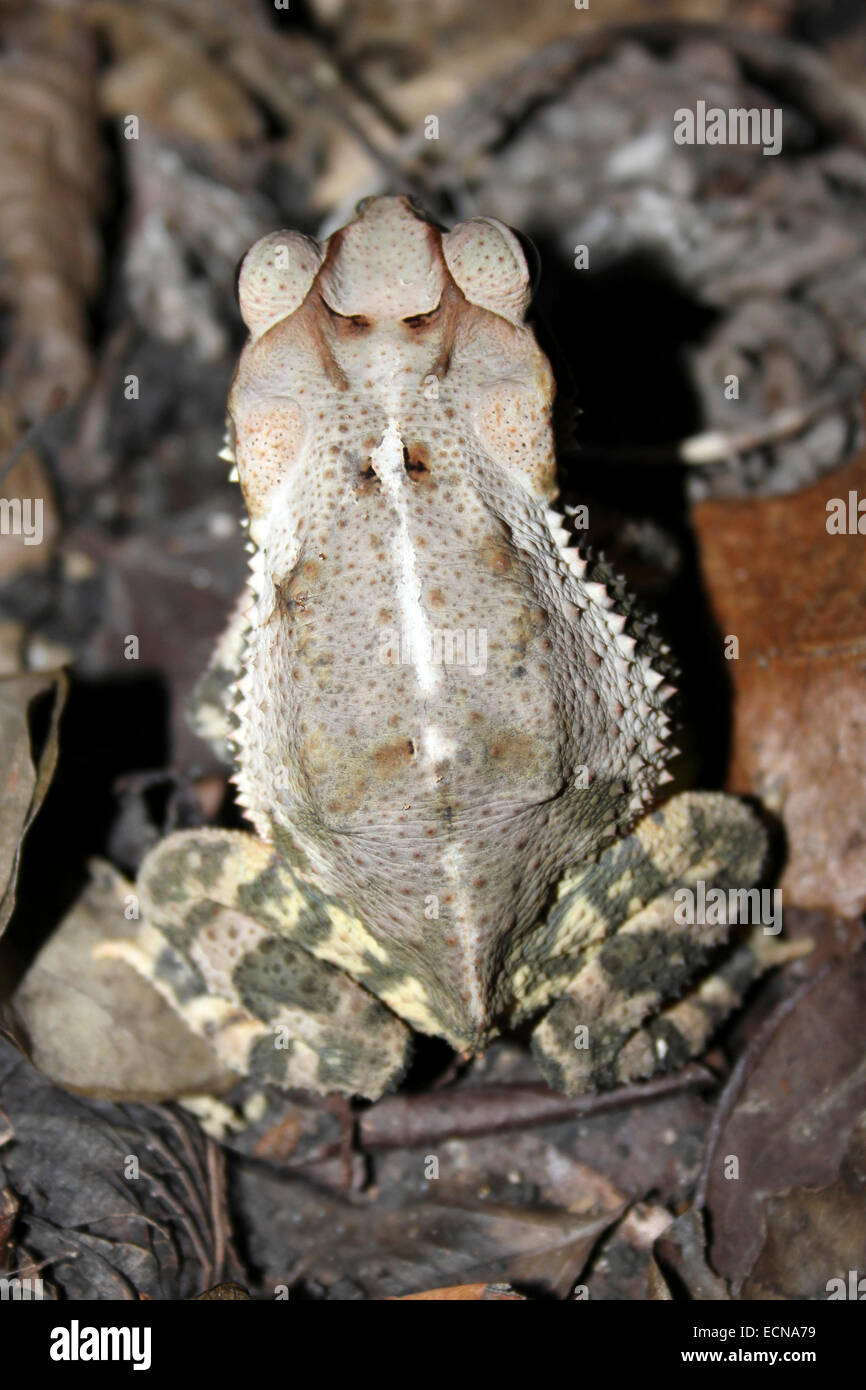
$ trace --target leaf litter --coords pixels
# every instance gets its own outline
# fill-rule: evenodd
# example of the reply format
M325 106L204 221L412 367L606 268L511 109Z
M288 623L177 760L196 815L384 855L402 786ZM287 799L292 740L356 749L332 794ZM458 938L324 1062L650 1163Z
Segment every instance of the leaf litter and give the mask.
M497 42L480 13L459 36L459 61L443 69L435 8L407 32L397 7L361 7L351 25L274 30L257 5L87 2L78 16L47 1L11 7L5 36L0 218L0 438L7 496L45 498L46 548L0 536L0 758L0 932L15 915L0 964L18 991L2 1008L8 1036L0 1044L0 1272L43 1277L48 1296L74 1298L270 1298L279 1284L307 1298L693 1298L826 1298L828 1280L864 1265L864 976L858 665L859 617L856 537L829 549L823 518L825 499L860 485L861 294L854 267L862 246L863 132L844 94L780 38L790 6L750 6L758 32L702 39L674 25L670 42L598 30L586 47L561 40L555 6L528 17L521 52ZM719 366L755 359L748 402L753 436L705 473L691 511L655 468L597 500L633 573L666 611L748 636L743 662L732 665L733 757L715 754L728 706L711 700L694 760L777 815L789 929L816 947L763 985L701 1063L679 1076L579 1106L539 1088L519 1045L502 1043L468 1068L425 1047L404 1091L369 1108L297 1093L260 1095L223 1074L130 975L117 1010L119 964L92 958L95 939L126 930L131 883L105 860L115 845L128 872L162 828L218 815L224 774L185 727L180 709L244 571L235 496L213 464L239 330L231 293L233 264L260 231L283 224L315 231L321 212L396 174L439 209L448 197L527 227L545 247L546 304L574 309L560 263L595 208L594 240L615 271L667 207L688 242L676 291L711 309L704 337L674 318L700 416L682 409L632 444L654 458L680 427L725 432L731 416L710 393ZM675 168L651 153L624 180L617 120L650 133L661 98L711 79L742 94L744 63L758 84L784 72L801 86L789 113L796 158L733 168L704 151L679 190ZM617 346L589 297L584 324L609 383L586 360L572 365L594 383L583 424L584 458L605 459L605 403L623 397ZM436 92L451 139L451 163L412 132ZM636 329L647 284L613 276L602 283L608 321L621 321L610 287L628 283ZM140 633L157 683L131 675L122 641ZM179 1063L168 1089L148 1086L167 1052ZM708 598L702 609L688 564L694 537ZM52 883L32 893L50 831ZM69 660L78 672L62 726L67 679L49 668ZM790 208L789 228L766 215L773 200ZM623 0L622 17L640 21L647 7ZM141 116L138 140L123 131L130 110Z

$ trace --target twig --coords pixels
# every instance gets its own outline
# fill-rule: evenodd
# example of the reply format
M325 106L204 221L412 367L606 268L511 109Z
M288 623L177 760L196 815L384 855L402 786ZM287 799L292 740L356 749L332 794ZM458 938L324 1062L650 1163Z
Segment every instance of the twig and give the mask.
M719 1083L715 1076L699 1064L690 1064L676 1074L597 1095L568 1098L557 1094L542 1085L464 1085L453 1089L411 1096L395 1096L377 1103L361 1115L358 1126L359 1146L368 1153L429 1145L452 1138L475 1137L565 1121L577 1117L604 1112L691 1090L705 1090Z

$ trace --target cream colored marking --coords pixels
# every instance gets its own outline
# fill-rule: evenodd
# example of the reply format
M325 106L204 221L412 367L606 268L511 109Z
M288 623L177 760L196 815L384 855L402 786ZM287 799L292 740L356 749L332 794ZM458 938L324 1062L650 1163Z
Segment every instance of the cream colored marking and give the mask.
M481 1021L484 1013L484 1000L475 964L478 958L477 937L465 889L466 876L465 855L459 842L451 841L444 849L441 860L441 868L453 902L453 922L457 932L463 969L461 975L469 995L468 1005L471 1016ZM422 741L427 761L433 766L452 756L456 750L455 741L445 739L435 725L428 725L423 732Z
M606 891L606 895L610 900L619 896L627 890L633 888L634 875L632 869L627 868L608 887Z
M433 1033L442 1036L442 1026L430 1007L428 998L420 981L408 979L395 986L379 992L379 998L403 1019L422 1032Z
M717 856L708 858L695 864L689 862L681 872L692 882L704 881L708 893L715 886L714 881L722 866L722 860ZM668 864L659 865L662 869L668 869Z
M321 1092L322 1087L319 1081L319 1058L317 1053L304 1043L297 1040L287 1064L287 1076L290 1080L290 1085Z
M326 910L334 929L332 936L326 941L309 945L310 953L339 967L362 982L370 967L369 956L386 967L391 961L386 948L371 935L359 920L332 904L327 904ZM426 993L419 982L407 980L384 991L374 991L377 996L402 1018L421 1031L440 1034L441 1026L430 1007Z
M461 978L469 994L467 1003L469 1015L479 1023L483 1021L485 1003L476 966L479 956L476 930L464 886L466 879L463 851L458 842L446 845L441 858L441 866L455 903L453 919L457 932L461 957Z
M589 898L576 895L574 901L570 903L557 929L555 939L548 949L547 956L548 960L570 952L577 946L587 947L595 941L602 941L609 932L609 922L595 907Z
M422 744L426 761L433 766L453 756L456 750L456 742L444 737L438 727L434 725L427 725L422 734Z
M233 973L242 956L253 950L272 935L271 931L249 917L229 909L223 909L189 946L189 957L199 970L209 991L224 996L236 997L232 981Z
M429 621L421 601L421 585L417 574L415 549L410 535L406 491L408 484L403 462L404 445L396 422L392 417L380 443L372 453L372 464L397 518L397 535L394 553L395 589L402 619L401 633L408 637L410 658L421 693L427 696L439 687L441 675L431 660L432 636Z
M207 1134L218 1141L223 1141L233 1132L239 1131L244 1128L244 1122L230 1106L214 1097L206 1095L192 1095L179 1098L178 1104L195 1117Z
M534 985L532 972L528 967L514 975L514 992L519 1001L519 1006L515 1013L515 1018L522 1018L536 1011L552 1000L562 995L574 973L582 967L576 964L573 970L563 971L560 975L546 979Z
M254 1125L261 1121L267 1113L268 1099L264 1091L258 1091L249 1096L242 1108L243 1117L247 1124Z
M284 898L273 897L272 904L279 919L278 929L282 935L288 938L292 938L294 928L303 911L307 904L307 900L299 889L293 885ZM284 876L281 881L285 882Z
M131 966L146 979L153 980L157 960L162 950L169 944L162 934L147 924L143 924L140 928L135 940L122 938L105 940L95 945L90 952L93 960L111 959L121 961ZM166 997L177 1006L174 997L166 989Z
M220 1061L232 1070L244 1075L248 1074L251 1055L254 1047L263 1037L267 1036L267 1031L260 1022L251 1018L236 1017L218 1026L214 1032L208 1032L203 1035L213 1048ZM190 1023L195 1031L199 1031L195 1023Z
M198 736L210 742L218 742L226 737L229 731L225 715L222 709L211 706L200 706L195 712L196 730Z
M523 1017L563 994L569 982L586 964L608 934L608 924L587 898L577 896L559 925L553 942L548 945L544 957L544 963L548 968L553 960L561 956L568 965L552 978L547 972L541 980L535 980L537 964L534 959L517 966L512 974L513 992L520 1002L518 1016ZM568 957L578 957L569 962Z
M711 975L699 983L696 993L701 1000L714 1005L720 1005L729 1009L733 1008L737 1002L737 995L725 979L718 975Z
M309 947L311 953L355 975L364 974L369 968L369 962L364 956L372 956L377 962L386 965L390 962L387 950L371 935L358 918L352 916L344 910L332 904L327 904L325 909L334 930L332 936L322 942L317 942Z
M230 1028L241 1025L251 1031L257 1037L267 1030L263 1023L240 1015L237 1003L234 1000L210 995L199 995L179 1006L182 1015L194 1030L211 1039L217 1031L228 1034ZM153 980L158 989L161 983L157 980Z

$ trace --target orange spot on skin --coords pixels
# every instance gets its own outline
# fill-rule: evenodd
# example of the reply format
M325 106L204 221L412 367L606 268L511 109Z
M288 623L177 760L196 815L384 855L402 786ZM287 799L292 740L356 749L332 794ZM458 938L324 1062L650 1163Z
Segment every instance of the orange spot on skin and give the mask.
M498 576L509 573L514 563L512 555L506 544L499 540L489 539L483 542L481 546L481 555L483 562L490 571Z
M402 739L393 743L382 745L372 751L372 761L379 775L385 777L392 777L411 764L415 754L415 748L411 739Z

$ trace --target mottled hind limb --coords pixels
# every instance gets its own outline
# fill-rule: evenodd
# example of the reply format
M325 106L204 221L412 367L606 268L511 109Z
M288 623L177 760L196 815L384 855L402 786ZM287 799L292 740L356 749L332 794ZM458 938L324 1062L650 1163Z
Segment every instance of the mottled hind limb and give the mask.
M367 990L332 963L317 958L304 944L329 934L331 925L269 845L244 832L194 829L170 836L146 857L137 880L143 919L136 939L105 942L99 953L127 961L152 983L195 1033L207 1039L221 1062L232 1070L290 1087L376 1097L396 1082L406 1065L410 1030Z

